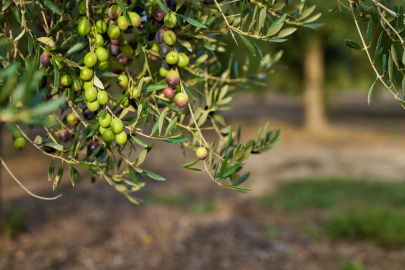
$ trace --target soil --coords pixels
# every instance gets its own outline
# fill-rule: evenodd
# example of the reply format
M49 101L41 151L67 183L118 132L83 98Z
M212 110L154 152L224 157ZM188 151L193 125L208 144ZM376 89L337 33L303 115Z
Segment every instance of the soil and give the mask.
M339 264L344 261L360 260L367 269L405 269L405 248L385 249L367 242L337 240L318 233L315 227L325 221L322 214L316 211L304 211L293 214L284 212L274 206L264 207L257 202L260 196L277 192L276 185L279 181L311 177L326 177L330 176L389 181L403 181L405 112L400 105L383 96L370 106L366 105L366 94L336 98L330 108L330 130L310 134L302 129L302 115L298 99L272 95L259 98L252 97L234 101L240 108L231 113L224 113L228 123L235 127L243 123L242 137L248 139L254 137L258 127L269 121L271 127L282 128L282 144L268 153L251 157L245 170L253 172L251 178L245 186L254 190L248 195L215 185L204 173L186 170L180 166L195 158L190 151L185 158L178 147L163 143L158 143L147 158L143 167L166 177L167 181L162 182L145 178L146 187L135 195L141 198L152 198L158 196L187 196L187 204L149 202L140 206L134 205L100 178L92 185L89 174L80 169L81 177L73 188L66 172L57 191L52 191L52 182L47 182L47 170L51 160L29 145L23 153L14 151L10 134L2 131L1 155L15 175L33 193L47 197L64 194L56 201L43 201L31 197L14 182L5 170L1 170L2 217L6 218L17 208L25 208L24 229L15 236L0 235L0 269L174 269L295 269L312 270L339 269ZM215 209L206 213L196 213L188 205L215 202Z

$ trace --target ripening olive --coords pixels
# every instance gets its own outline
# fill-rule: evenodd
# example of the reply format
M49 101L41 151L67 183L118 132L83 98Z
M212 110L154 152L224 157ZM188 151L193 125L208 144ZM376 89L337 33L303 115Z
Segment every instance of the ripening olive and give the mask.
M98 20L96 23L96 29L98 34L103 34L107 32L107 25L105 21L103 20Z
M170 29L174 27L176 24L177 20L175 14L171 13L167 13L164 17L164 23L166 27Z
M80 74L80 78L85 81L91 80L91 79L93 76L93 70L89 68L86 65L85 67L81 69Z
M106 61L99 62L98 66L98 70L105 71L110 71L111 69L111 64L108 60Z
M87 105L88 109L93 112L97 111L99 109L100 105L98 101L96 100L93 102L88 102Z
M103 105L107 104L109 99L108 96L107 92L105 91L99 91L97 95L97 101L102 105Z
M87 146L87 155L91 155L94 150L99 146L99 143L95 142L89 142Z
M172 51L168 53L165 58L168 64L173 65L177 64L179 60L179 56L177 52L176 51Z
M131 23L132 26L135 27L139 27L141 24L141 17L135 12L129 12L128 15L130 19Z
M121 132L115 136L115 139L118 145L124 145L127 141L127 133L126 135L125 131L123 131Z
M122 52L127 58L131 58L133 55L133 50L131 46L127 44L126 44L122 46Z
M117 26L123 31L127 29L129 25L124 16L120 16L117 21Z
M109 52L111 56L116 56L120 54L121 50L120 46L114 44L110 44L109 48Z
M81 1L79 4L79 13L82 15L86 15L86 1L84 0L85 1Z
M115 118L111 121L110 125L111 129L115 134L120 134L123 129L123 125L121 119L117 118Z
M122 89L126 89L124 88L128 87L128 85L129 81L127 76L125 75L119 75L117 79L117 82L119 86Z
M70 136L69 131L65 130L59 130L58 132L58 136L61 141L63 142L67 142L70 138Z
M121 14L122 13L121 8L117 5L113 5L109 8L108 13L108 15L110 19L114 21L118 19L118 18Z
M171 70L167 73L166 78L166 83L167 83L169 87L174 87L180 83L180 77L177 71L175 70Z
M45 126L49 128L51 128L55 127L56 123L56 119L55 116L50 114L51 115L47 115L46 118L45 118L48 123Z
M183 108L187 106L188 102L188 95L182 92L181 92L177 94L176 93L175 99L175 103L179 108Z
M92 52L90 52L86 54L84 58L84 64L89 68L91 68L95 66L97 62L97 57L96 53Z
M103 117L99 117L99 122L100 126L104 128L108 128L109 127L112 120L112 118L110 114L108 113L106 113Z
M187 55L183 53L179 53L178 56L179 54L179 62L178 60L177 66L182 68L188 66L189 62L189 59Z
M197 158L201 160L205 160L207 158L208 154L207 150L203 147L199 147L198 149L197 147L196 154Z
M127 58L124 54L120 54L116 57L116 61L117 61L125 66L127 63Z
M157 8L154 12L154 17L157 21L161 21L163 20L165 15L164 11L158 8L158 10Z
M76 85L76 81L73 81L72 85L72 89L75 91L79 91L82 87L83 86L83 82L81 78L79 78L80 85L78 85L80 86Z
M42 55L41 53L40 60L40 64L41 62L42 66L47 67L49 66L51 61L50 62L51 58L49 56L44 53Z
M113 131L109 129L105 129L102 135L102 136L105 142L111 142L115 139L115 135Z
M71 76L69 75L63 75L61 78L61 85L65 87L69 87L72 83L73 82Z
M97 57L98 61L102 62L108 60L109 55L107 50L103 47L100 47L96 49L95 53Z
M168 53L172 50L172 47L163 42L164 43L159 44L159 53L162 58L165 58Z
M159 75L163 77L167 77L166 76L169 71L165 69L162 67L159 69Z
M91 87L93 87L93 82L91 81L87 81L85 82L84 82L83 86L84 90L86 90Z
M92 87L90 87L85 90L85 96L88 102L94 102L97 98L97 92L96 88Z
M176 40L176 36L173 31L169 30L167 32L166 30L163 36L164 42L169 45L171 45L175 44Z
M67 123L72 126L75 126L78 122L79 121L77 116L75 115L77 114L72 113L68 115L67 118Z
M174 90L172 88L168 87L164 89L163 92L166 98L172 98L174 95Z
M96 35L95 40L93 37L92 42L93 43L95 43L97 49L98 48L104 46L104 40L102 36L103 35L97 34Z
M22 151L24 150L26 146L26 142L24 138L17 138L14 143L14 146L17 151Z
M78 24L78 28L77 29L79 35L81 36L85 36L89 34L91 29L91 27L90 23L86 18L82 18Z
M118 26L114 25L110 25L108 28L108 36L112 39L118 39L120 36L120 28Z
M159 44L160 44L164 42L164 38L163 38L165 31L164 29L160 29L156 32L155 39L158 45Z

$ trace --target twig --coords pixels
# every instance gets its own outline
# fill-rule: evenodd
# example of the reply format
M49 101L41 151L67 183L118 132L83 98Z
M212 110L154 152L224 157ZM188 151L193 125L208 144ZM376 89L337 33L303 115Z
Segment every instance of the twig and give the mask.
M371 56L368 50L368 48L363 37L359 26L354 12L353 5L353 1L349 0L348 1L351 8L353 18L355 23L365 51L366 52L369 59L371 65L375 72L377 76L377 77L391 94L395 97L397 97L386 84L378 72L374 64L373 63Z
M217 1L218 0L214 0L215 3L219 11L222 15L224 19L224 20L228 27L232 36L235 41L235 42L238 46L238 42L237 42L235 37L232 31L232 27L229 24L226 18L226 17L223 12Z
M34 197L39 199L46 200L54 200L63 195L61 194L55 197L51 198L42 197L34 194L27 189L13 174L9 168L7 166L1 156L0 155L0 160L2 164L15 181L29 194Z

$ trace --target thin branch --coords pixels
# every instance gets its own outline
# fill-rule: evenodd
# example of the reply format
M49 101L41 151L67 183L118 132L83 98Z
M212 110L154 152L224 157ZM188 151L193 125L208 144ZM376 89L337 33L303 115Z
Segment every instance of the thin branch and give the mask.
M9 168L7 166L1 156L0 155L0 160L2 164L15 181L29 194L34 197L39 199L46 200L54 200L62 196L62 194L52 198L48 198L39 196L34 194L27 189L13 174Z
M363 37L359 26L355 15L353 5L353 1L349 0L348 1L351 8L353 18L355 23L360 37L364 48L365 53L366 52L369 59L371 65L377 76L377 77L390 93L395 97L397 97L391 90L387 85L382 78L382 77L377 70L373 62L367 46Z
M225 23L226 23L233 38L236 44L238 45L238 42L237 42L235 37L232 31L232 28L228 22L225 15L224 14L222 10L217 1L218 0L214 0L215 3L219 11L222 15L224 19Z

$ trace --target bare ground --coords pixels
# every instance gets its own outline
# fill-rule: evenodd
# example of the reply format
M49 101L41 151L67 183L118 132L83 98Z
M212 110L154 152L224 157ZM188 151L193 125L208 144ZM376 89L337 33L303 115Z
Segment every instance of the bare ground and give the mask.
M286 269L338 269L340 261L358 259L369 269L403 269L405 264L405 249L388 250L365 242L338 241L316 233L310 225L321 225L325 218L319 212L307 211L292 215L283 212L276 207L263 208L258 205L256 197L275 191L275 184L279 181L311 176L345 176L380 180L403 181L404 156L404 109L383 96L371 107L366 107L364 95L358 98L334 100L329 117L333 126L329 132L320 134L309 134L301 129L302 117L297 100L272 96L261 98L259 103L253 98L235 101L241 105L238 114L226 115L234 127L241 121L245 127L241 136L247 139L254 137L257 128L269 120L270 126L282 128L283 143L265 155L252 156L245 170L252 172L252 178L246 186L254 191L247 195L216 186L204 173L185 170L180 165L192 160L191 153L184 158L178 150L167 144L158 144L144 164L145 168L165 176L168 181L162 182L146 179L146 188L137 195L143 197L170 194L187 196L190 203L215 202L217 207L211 213L195 214L187 205L179 206L169 204L151 203L141 206L134 206L100 178L94 185L90 183L89 175L80 170L82 177L73 189L66 174L57 190L52 192L52 183L47 181L47 169L51 160L43 156L29 145L23 154L14 151L10 136L3 133L1 149L2 155L13 172L31 191L42 196L64 195L53 202L38 200L29 196L2 170L2 198L3 218L15 207L26 208L25 229L14 238L0 234L0 269ZM272 237L267 236L269 230L278 232Z

